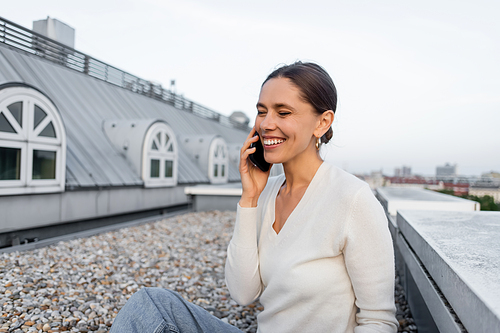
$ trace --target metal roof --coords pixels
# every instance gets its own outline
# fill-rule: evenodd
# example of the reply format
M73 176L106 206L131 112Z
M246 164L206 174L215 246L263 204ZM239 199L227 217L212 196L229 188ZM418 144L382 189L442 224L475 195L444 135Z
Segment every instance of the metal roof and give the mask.
M248 134L245 130L225 126L215 120L207 119L177 108L159 100L142 95L62 66L46 60L0 44L0 84L16 82L30 85L38 89L51 99L59 111L67 132L67 150L66 183L69 188L103 186L125 186L142 185L143 181L109 141L102 128L103 121L108 120L156 118L165 120L177 135L206 134L218 134L228 143L242 143ZM178 144L179 156L178 183L209 183L208 178L182 149ZM239 181L238 167L230 163L229 170L229 181Z

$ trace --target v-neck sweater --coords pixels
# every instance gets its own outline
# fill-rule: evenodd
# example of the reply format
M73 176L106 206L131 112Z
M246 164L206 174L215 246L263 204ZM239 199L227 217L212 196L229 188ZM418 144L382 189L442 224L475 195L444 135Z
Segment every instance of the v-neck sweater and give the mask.
M394 293L394 259L392 242L385 213L366 183L332 165L323 161L301 199L278 234L274 230L276 196L285 179L285 174L269 178L255 208L243 208L238 205L234 232L228 248L225 272L227 285L232 298L242 305L250 304L259 297L264 310L257 316L259 333L323 332L396 332Z

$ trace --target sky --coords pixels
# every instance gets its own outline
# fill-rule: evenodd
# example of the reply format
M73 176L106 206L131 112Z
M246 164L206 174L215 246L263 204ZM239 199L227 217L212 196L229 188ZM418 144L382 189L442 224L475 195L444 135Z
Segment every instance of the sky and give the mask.
M261 82L278 66L299 60L317 62L331 74L338 91L338 106L333 126L334 138L322 151L324 159L352 173L366 173L382 169L385 175L392 175L395 167L411 166L413 173L434 176L436 165L457 164L461 175L475 175L500 169L500 2L491 0L464 1L432 0L406 1L324 0L290 1L262 0L244 1L208 0L88 0L84 1L18 0L1 5L0 16L31 29L33 21L53 17L76 29L75 48L96 58L144 79L169 87L172 79L177 93L225 115L237 110L245 112L253 123Z

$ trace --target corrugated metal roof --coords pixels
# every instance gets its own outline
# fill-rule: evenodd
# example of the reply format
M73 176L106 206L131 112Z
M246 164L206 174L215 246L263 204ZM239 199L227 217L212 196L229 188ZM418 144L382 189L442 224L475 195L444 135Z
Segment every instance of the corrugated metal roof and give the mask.
M144 182L108 140L102 128L103 120L158 118L166 121L177 135L204 134L218 134L228 143L244 141L248 133L239 129L226 127L215 121L197 116L160 101L124 89L34 56L13 50L0 44L0 84L12 82L21 82L34 86L48 96L58 108L66 130L67 138L67 153L66 178L68 187L117 186L140 185ZM179 160L178 183L209 183L208 178L179 146ZM229 181L239 181L238 167L231 164L229 168Z
M21 81L21 77L10 64L0 51L0 80L3 82Z

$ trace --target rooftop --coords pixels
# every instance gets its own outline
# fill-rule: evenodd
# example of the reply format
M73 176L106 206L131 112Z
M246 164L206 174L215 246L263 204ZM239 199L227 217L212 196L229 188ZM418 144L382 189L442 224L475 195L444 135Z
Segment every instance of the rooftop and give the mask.
M152 122L159 119L164 119L177 135L220 135L228 144L243 142L248 132L246 125L237 122L174 94L158 85L141 79L0 17L0 85L19 83L29 86L42 92L55 104L64 124L67 135L66 186L69 189L107 187L142 186L143 182L139 175L110 141L102 128L107 121L124 121L135 122L148 120ZM196 161L188 155L184 149L179 149L179 169L178 182L183 184L208 183L209 179L196 165ZM230 181L239 181L238 168L230 163L228 173Z

